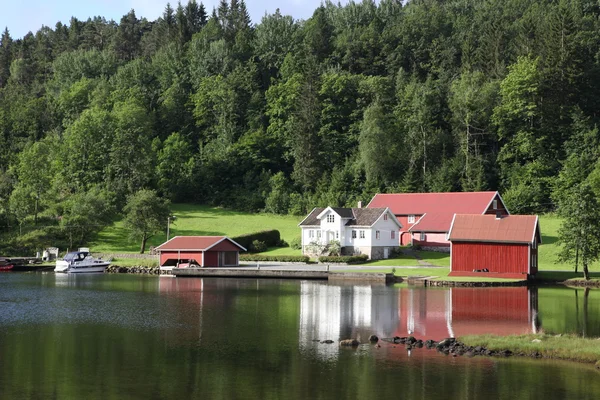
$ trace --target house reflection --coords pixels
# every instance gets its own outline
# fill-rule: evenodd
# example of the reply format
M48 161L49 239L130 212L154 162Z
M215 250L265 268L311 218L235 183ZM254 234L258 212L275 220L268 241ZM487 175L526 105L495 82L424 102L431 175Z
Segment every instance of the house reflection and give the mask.
M501 335L534 333L539 331L537 295L537 288L519 287L477 288L405 288L398 290L374 286L341 286L303 281L301 293L300 330L300 346L313 349L322 356L332 356L338 351L337 346L324 346L316 341L356 338L365 343L371 334L377 334L380 338L412 335L423 340L430 339L437 340L471 334L494 334Z

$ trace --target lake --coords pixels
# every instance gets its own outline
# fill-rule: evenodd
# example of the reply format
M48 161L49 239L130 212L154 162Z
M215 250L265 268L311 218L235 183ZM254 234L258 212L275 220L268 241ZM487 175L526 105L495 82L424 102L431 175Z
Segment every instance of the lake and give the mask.
M452 357L425 349L406 350L403 346L380 341L380 347L367 343L370 334L386 337L413 335L423 339L438 339L470 333L571 333L600 338L600 292L561 288L410 288L397 286L343 285L317 281L179 278L110 274L88 275L65 275L26 273L4 273L0 275L0 399L381 399L600 399L600 374L589 365L544 360ZM320 342L327 339L336 340L356 337L365 344L353 349Z

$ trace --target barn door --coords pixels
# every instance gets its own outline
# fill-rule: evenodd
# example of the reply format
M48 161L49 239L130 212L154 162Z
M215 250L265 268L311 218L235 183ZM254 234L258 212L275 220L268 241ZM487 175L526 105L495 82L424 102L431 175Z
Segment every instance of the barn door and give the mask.
M218 266L220 267L224 266L225 262L224 263L225 256L224 258L225 254L224 252L218 252Z

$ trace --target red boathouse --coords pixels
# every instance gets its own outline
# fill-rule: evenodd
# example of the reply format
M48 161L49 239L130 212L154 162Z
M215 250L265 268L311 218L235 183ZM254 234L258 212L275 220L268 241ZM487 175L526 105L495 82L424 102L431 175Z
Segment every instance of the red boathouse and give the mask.
M456 214L453 219L448 238L451 244L451 261L450 276L468 276L491 277L515 279L525 279L536 274L538 269L538 246L541 242L541 235L537 216L523 215L478 215Z
M159 262L161 267L172 266L178 266L182 264L196 265L200 267L234 267L239 266L239 251L246 251L246 249L228 237L222 236L177 236L155 248L159 253Z

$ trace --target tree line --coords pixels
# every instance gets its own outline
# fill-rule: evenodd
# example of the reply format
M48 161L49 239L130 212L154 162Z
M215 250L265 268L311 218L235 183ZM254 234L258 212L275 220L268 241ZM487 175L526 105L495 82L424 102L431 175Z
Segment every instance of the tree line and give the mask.
M407 2L392 0L353 2L343 6L326 1L305 21L275 12L253 24L243 0L222 0L213 11L192 0L184 5L167 5L162 16L153 22L137 17L133 9L118 22L96 17L42 28L15 41L6 28L0 39L0 219L6 247L30 248L51 240L82 244L124 208L129 198L141 190L153 190L168 201L210 204L246 210L302 214L317 206L352 206L378 192L419 192L500 190L512 214L551 211L582 185L588 185L595 200L600 192L599 146L596 127L600 102L600 5L594 0L414 0Z

